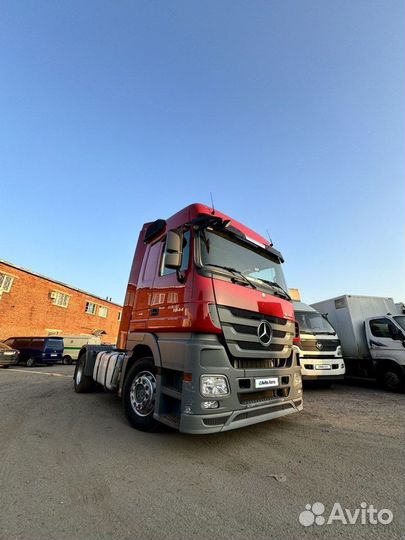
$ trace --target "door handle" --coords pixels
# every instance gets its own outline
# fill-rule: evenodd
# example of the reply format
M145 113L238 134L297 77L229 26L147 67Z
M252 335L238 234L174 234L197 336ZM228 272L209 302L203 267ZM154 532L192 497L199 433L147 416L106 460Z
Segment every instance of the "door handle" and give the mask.
M150 311L150 315L153 316L157 316L159 313L159 308L151 308Z

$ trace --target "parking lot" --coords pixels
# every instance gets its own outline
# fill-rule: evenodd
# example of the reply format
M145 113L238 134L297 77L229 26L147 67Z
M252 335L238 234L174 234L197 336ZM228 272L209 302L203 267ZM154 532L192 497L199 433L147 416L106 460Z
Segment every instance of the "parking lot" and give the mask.
M72 388L73 365L0 370L0 391L1 409L0 474L1 538L75 539L84 538L194 538L201 539L224 538L401 538L404 533L404 397L367 386L336 385L330 389L312 388L305 390L305 411L281 419L235 431L208 436L190 436L166 429L154 434L138 432L127 425L118 399L101 391L77 396ZM345 508L356 509L362 502L391 510L395 517L389 525L327 523L305 527L297 519L307 503L322 502L328 512L336 501Z

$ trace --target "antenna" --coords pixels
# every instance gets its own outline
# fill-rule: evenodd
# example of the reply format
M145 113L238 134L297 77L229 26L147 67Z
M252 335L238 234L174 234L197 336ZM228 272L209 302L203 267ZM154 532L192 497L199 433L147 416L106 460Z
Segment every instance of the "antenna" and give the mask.
M210 192L211 203L212 209L211 213L212 215L215 214L214 202L213 199L212 192Z
M269 230L267 229L266 228L266 232L269 239L270 244L273 245L273 242L270 236Z

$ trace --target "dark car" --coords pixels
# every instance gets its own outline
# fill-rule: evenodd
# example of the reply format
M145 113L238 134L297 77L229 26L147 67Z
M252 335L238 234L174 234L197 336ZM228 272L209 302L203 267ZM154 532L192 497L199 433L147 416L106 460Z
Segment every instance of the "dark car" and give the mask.
M19 359L19 363L25 363L28 367L32 367L36 364L45 364L50 365L62 360L64 345L62 337L50 336L45 337L14 337L8 338L5 342L6 344L20 352Z
M8 345L0 341L0 366L7 367L11 365L15 365L18 364L19 358L19 351L12 348Z

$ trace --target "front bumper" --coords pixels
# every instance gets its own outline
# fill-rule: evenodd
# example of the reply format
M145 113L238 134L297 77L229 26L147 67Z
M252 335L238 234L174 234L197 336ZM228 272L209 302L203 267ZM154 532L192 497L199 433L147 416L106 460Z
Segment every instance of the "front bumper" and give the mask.
M180 427L180 431L192 434L199 434L212 433L231 430L266 421L287 415L292 413L301 411L303 408L303 401L302 396L294 400L284 400L274 401L273 403L241 410L232 411L210 414L183 414L181 418Z
M8 366L17 365L18 363L19 357L18 355L14 356L10 356L2 355L0 357L0 366Z
M345 365L342 357L329 358L325 359L320 356L313 357L309 356L300 356L301 372L303 380L324 380L343 379L345 372Z
M177 335L175 347L176 353L173 363L183 357L182 371L191 375L191 380L183 381L179 425L179 431L194 434L211 433L230 430L287 415L302 410L303 406L302 386L300 369L293 355L291 367L268 369L237 369L231 365L225 349L215 335L193 335L181 341ZM207 398L200 395L200 376L205 375L226 375L230 389L230 394L226 396ZM173 345L171 337L159 341L164 367L170 368L170 349ZM257 389L254 382L256 378L266 378L277 377L280 385L274 388ZM219 401L219 407L215 409L202 409L202 403L213 400ZM165 410L161 402L157 406L158 411ZM159 421L159 411L154 416Z

